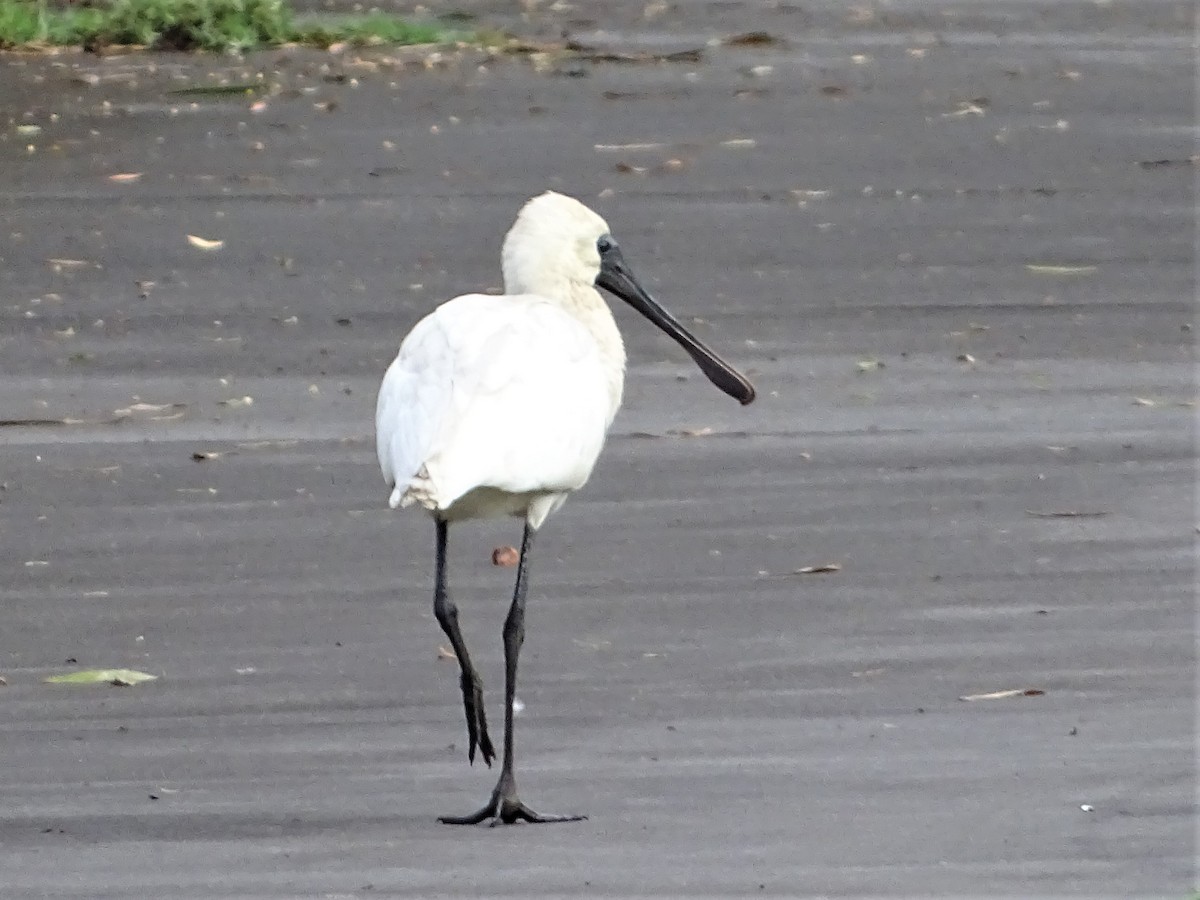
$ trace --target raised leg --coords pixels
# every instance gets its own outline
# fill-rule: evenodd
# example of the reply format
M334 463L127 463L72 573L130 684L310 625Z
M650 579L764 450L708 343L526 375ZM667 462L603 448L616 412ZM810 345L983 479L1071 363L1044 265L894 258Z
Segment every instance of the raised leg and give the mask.
M469 740L468 759L473 764L477 746L485 763L490 767L495 756L494 749L488 734L484 709L482 681L472 664L458 624L457 607L449 597L446 588L446 556L448 533L448 523L439 519L436 524L437 530L434 611L437 621L448 638L460 664L461 676L460 680Z
M526 523L513 598L503 629L505 656L505 726L503 759L501 775L489 801L484 807L470 815L458 817L449 816L440 818L442 823L461 825L476 824L490 818L492 826L517 822L542 823L577 821L587 818L581 815L554 815L537 813L521 802L517 795L514 773L514 703L519 655L524 639L524 619L529 555L536 531Z

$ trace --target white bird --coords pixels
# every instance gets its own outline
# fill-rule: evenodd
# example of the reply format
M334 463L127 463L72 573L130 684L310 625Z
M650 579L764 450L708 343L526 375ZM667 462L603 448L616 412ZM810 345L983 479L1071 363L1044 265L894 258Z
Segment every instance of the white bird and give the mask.
M642 288L627 266L603 219L577 200L549 191L525 203L501 248L505 295L468 294L447 301L421 320L404 339L380 386L376 416L378 460L391 490L390 507L420 504L436 522L435 615L459 659L471 763L477 748L489 767L495 756L484 714L482 682L471 662L447 588L446 553L449 523L474 517L515 516L524 518L524 533L513 598L503 629L505 660L505 725L502 772L488 804L471 815L441 817L448 824L574 821L585 817L537 814L518 799L513 769L513 708L519 652L524 638L524 615L530 555L536 533L551 512L588 481L622 397L626 356L616 323L597 285L628 302L682 345L714 385L746 405L755 398L753 385L685 329Z

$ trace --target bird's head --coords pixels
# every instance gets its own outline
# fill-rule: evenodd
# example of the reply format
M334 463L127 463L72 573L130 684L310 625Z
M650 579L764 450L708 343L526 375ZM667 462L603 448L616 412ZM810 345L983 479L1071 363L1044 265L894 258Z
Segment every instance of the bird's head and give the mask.
M502 263L506 294L534 293L553 298L571 294L579 286L597 286L624 300L678 342L716 386L746 405L756 397L749 381L713 352L655 300L640 284L625 260L604 219L573 198L549 191L526 202L505 238L502 251Z
M565 283L593 284L600 270L601 260L598 241L610 231L603 218L575 199L552 191L548 191L529 200L522 208L505 238L502 251L502 267L506 293L540 293L553 296L556 289Z

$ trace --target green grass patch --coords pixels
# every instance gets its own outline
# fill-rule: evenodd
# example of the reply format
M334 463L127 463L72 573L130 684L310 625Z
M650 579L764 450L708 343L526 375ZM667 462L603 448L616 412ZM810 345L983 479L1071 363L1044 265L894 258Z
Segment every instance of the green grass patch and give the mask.
M295 21L293 41L313 46L324 47L343 41L361 45L376 44L421 44L441 42L447 40L447 32L438 26L426 23L415 23L382 13L369 13L359 16L304 17Z
M103 14L100 10L87 8L72 8L61 12L47 8L44 4L27 0L0 0L0 47L5 49L19 46L39 44L68 45L80 44L99 27Z
M438 25L414 23L385 13L294 18L290 6L283 0L96 0L95 6L60 5L43 0L0 0L0 49L41 46L81 46L93 48L109 45L139 45L161 50L237 52L289 43L323 47L343 41L354 44L409 44L449 41L451 33Z

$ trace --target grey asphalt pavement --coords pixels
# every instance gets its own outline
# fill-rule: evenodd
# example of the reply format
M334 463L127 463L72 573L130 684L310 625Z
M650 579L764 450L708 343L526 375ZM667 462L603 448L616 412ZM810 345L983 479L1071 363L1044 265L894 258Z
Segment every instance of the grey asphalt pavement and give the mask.
M1195 890L1194 148L1192 6L1177 2L817 3L618 3L604 9L492 2L457 6L539 45L533 54L273 51L241 60L143 55L0 56L0 535L0 898L860 896L1190 897ZM675 345L620 309L631 357L625 404L592 482L546 525L534 573L518 715L518 780L531 806L591 816L580 825L451 830L435 820L483 802L495 773L467 766L456 670L431 613L433 527L421 514L390 512L371 443L374 391L404 332L440 299L499 286L498 242L523 199L548 187L571 192L606 215L632 264L662 300L757 381L760 400L744 410L710 387ZM500 631L513 570L491 566L492 548L519 541L516 522L456 527L451 582L499 723ZM132 667L160 677L136 687L46 685L47 675L96 667ZM251 95L177 93L219 82L263 86ZM554 52L565 31L588 52ZM772 38L721 43L752 30Z

